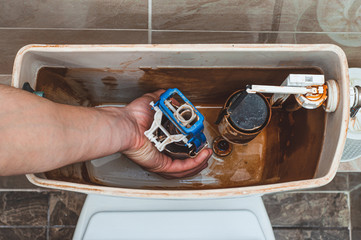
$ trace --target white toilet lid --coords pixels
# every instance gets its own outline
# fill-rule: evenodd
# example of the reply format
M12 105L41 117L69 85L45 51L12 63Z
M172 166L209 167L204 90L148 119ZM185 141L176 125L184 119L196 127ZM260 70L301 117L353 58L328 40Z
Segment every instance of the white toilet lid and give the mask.
M83 239L89 240L102 239L127 239L131 240L140 239L154 239L158 240L167 239L223 239L249 239L266 239L256 215L250 211L246 210L198 210L196 211L137 211L99 212L93 215L90 220L86 229Z

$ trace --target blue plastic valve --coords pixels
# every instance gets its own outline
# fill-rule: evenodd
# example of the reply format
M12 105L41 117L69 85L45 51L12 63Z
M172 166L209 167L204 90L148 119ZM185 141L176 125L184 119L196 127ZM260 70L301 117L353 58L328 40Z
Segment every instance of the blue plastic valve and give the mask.
M178 130L178 132L184 136L182 140L185 146L187 146L192 150L195 155L206 146L207 142L206 138L203 132L204 126L204 117L188 99L176 88L171 88L173 89L169 89L161 95L159 100L153 105L153 109L157 111L161 111L170 121ZM160 141L152 134L156 131L153 129L160 128L164 133L166 131L167 141L171 143L170 133L165 130L163 126L159 126L160 124L153 123L152 128L145 133L148 138L155 143L159 150L162 150L164 147ZM176 104L172 101L177 94L181 98L182 102ZM180 139L178 134L178 139Z

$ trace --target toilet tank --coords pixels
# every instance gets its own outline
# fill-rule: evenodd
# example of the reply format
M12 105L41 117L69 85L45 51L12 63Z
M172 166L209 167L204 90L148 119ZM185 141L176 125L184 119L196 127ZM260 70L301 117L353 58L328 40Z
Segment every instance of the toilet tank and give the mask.
M167 180L153 174L143 173L138 176L136 172L128 175L127 169L133 169L129 162L123 165L116 159L120 168L111 174L117 178L100 178L108 171L101 173L97 165L104 163L104 159L97 162L79 163L44 173L26 175L30 182L39 186L80 192L132 197L153 198L206 198L242 196L317 187L324 185L330 182L336 173L345 144L349 115L349 84L347 59L342 49L335 45L323 44L300 45L258 44L193 44L189 45L28 45L19 50L14 63L12 86L19 88L28 81L32 88L43 91L48 99L60 103L90 107L110 104L123 106L145 93L162 88L178 88L208 117L211 126L219 108L223 105L229 95L249 84L280 85L289 73L315 73L324 74L326 80L336 80L339 87L339 103L336 111L328 114L321 108L314 110L301 109L292 114L281 115L272 113L275 122L270 124L264 132L255 138L255 143L243 147L228 168L209 168L208 172L216 171L216 180L209 181L204 173L191 179ZM238 177L243 173L241 163L253 166L246 180ZM251 148L257 150L260 155L253 160L245 155Z

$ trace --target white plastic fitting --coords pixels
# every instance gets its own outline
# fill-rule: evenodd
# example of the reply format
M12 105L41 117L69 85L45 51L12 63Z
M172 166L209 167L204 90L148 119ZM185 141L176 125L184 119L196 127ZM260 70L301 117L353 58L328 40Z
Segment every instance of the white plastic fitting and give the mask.
M156 106L154 106L154 102L149 103L153 108L155 110L154 119L150 129L144 132L145 136L152 142L154 143L156 148L160 151L163 151L167 145L174 142L178 142L183 141L188 147L192 147L190 143L188 143L188 140L185 135L181 134L178 134L172 135L162 126L162 122L163 112ZM165 134L166 138L164 139L159 139L157 135L155 134L158 129L159 129ZM176 112L178 111L172 107L172 111Z

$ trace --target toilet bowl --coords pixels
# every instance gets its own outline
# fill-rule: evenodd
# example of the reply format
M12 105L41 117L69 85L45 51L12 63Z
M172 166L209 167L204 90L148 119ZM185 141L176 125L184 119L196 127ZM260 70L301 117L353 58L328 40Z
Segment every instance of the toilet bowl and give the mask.
M249 84L280 85L289 73L322 73L327 80L332 79L337 82L339 89L339 100L337 110L332 113L325 113L323 109L311 110L299 110L292 114L285 114L276 110L272 114L273 119L265 130L247 145L242 146L226 159L211 158L208 170L192 178L167 181L154 174L144 172L125 158L118 157L75 164L41 174L30 174L26 177L35 185L51 188L88 193L73 239L269 239L274 239L271 226L261 198L263 194L317 187L328 184L336 174L345 143L349 116L349 85L347 60L343 51L335 45L252 45L223 44L213 45L32 45L22 48L15 59L12 86L20 88L28 81L32 88L43 91L50 100L62 103L85 106L95 106L107 104L126 104L145 93L161 88L179 88L200 110L209 121L209 137L214 137L211 130L213 120L229 95ZM223 168L222 161L230 164L230 168Z

